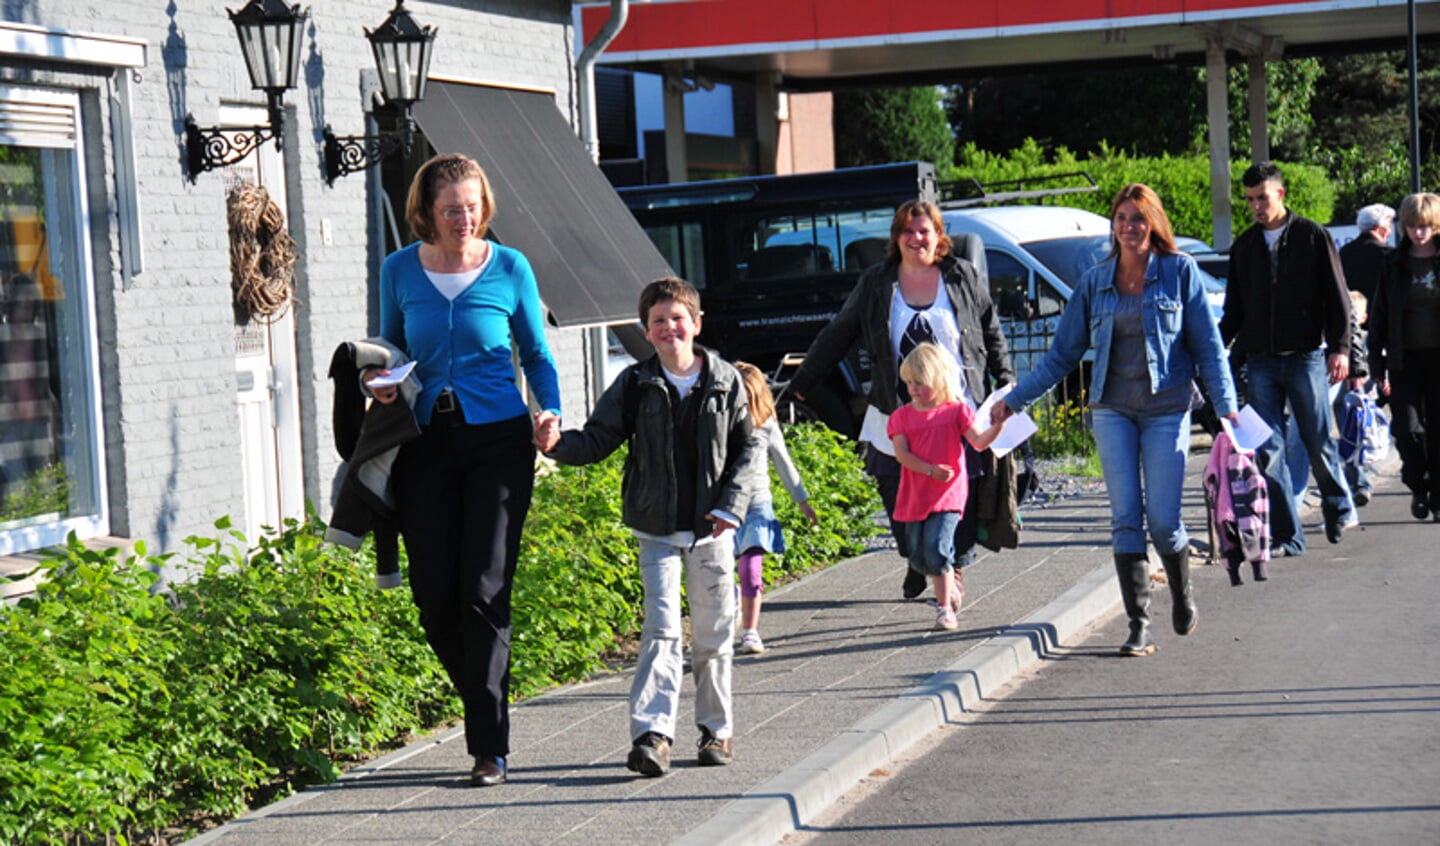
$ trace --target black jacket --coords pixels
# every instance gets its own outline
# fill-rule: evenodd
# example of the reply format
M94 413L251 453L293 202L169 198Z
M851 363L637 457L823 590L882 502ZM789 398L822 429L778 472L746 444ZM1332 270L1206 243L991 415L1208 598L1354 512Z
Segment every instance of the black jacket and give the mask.
M622 519L629 528L660 537L677 532L677 480L673 458L674 428L670 392L657 355L626 368L603 393L582 429L564 431L559 442L547 455L562 464L583 465L601 461L621 445L628 443L622 483ZM701 401L696 427L697 473L692 524L699 537L711 510L721 510L743 520L748 506L753 477L763 471L768 456L751 421L742 380L737 370L710 350L695 350L707 358L702 379L693 387Z
M420 386L413 372L400 387L401 400L388 404L368 403L358 374L367 367L395 368L406 361L405 354L382 339L342 343L333 354L328 375L334 381L333 424L337 450L346 463L325 537L326 541L357 549L368 532L375 535L377 582L381 587L398 587L398 511L389 483L393 464L401 445L421 435L411 406Z
M1386 263L1375 297L1370 304L1368 343L1371 378L1377 381L1387 379L1391 372L1404 370L1404 314L1413 275L1406 249L1398 249L1391 252Z
M1350 301L1333 239L1325 228L1290 211L1280 238L1276 278L1271 278L1269 252L1261 225L1253 225L1238 238L1231 249L1225 308L1220 323L1221 336L1227 345L1234 341L1238 352L1247 355L1313 351L1325 342L1328 354L1348 354L1350 338Z
M871 384L867 401L887 415L898 407L898 366L890 334L891 301L898 281L898 262L887 262L866 268L837 316L817 336L787 389L802 395L822 380L858 340L871 359ZM941 260L942 277L960 331L965 385L977 402L982 402L992 388L986 374L999 386L1014 381L1007 345L988 291L981 286L974 266L963 259L949 255Z
M1339 254L1346 283L1350 290L1359 291L1369 300L1373 300L1380 279L1384 271L1387 260L1392 249L1377 239L1372 232L1362 232L1359 236L1339 250Z

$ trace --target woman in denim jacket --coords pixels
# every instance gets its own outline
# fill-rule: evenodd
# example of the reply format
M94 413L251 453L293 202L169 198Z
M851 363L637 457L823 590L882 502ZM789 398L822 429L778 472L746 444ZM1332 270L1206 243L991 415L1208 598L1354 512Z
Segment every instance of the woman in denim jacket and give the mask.
M1139 657L1155 651L1148 632L1149 577L1145 533L1146 526L1163 564L1173 597L1173 626L1178 635L1189 635L1199 620L1190 582L1187 533L1181 521L1181 500L1190 436L1191 383L1198 371L1220 415L1236 419L1236 397L1220 336L1193 259L1178 250L1161 201L1150 187L1135 183L1122 188L1111 203L1112 247L1109 257L1085 273L1061 317L1053 344L1041 363L1008 394L994 416L1002 419L1034 402L1078 366L1089 349L1096 351L1089 394L1093 431L1111 504L1113 557L1131 632L1120 652Z

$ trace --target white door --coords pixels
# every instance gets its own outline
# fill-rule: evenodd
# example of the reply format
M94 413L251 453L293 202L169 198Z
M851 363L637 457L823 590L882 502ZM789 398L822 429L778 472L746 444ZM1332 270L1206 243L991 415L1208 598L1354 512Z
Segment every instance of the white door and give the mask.
M245 504L242 528L253 543L265 528L281 530L285 518L303 519L304 508L294 311L288 308L280 315L235 325L237 403L241 433ZM254 154L224 170L227 189L242 184L261 184L283 211L286 207L283 157L272 142L266 142ZM221 110L221 121L228 125L257 125L267 121L263 110L229 108Z

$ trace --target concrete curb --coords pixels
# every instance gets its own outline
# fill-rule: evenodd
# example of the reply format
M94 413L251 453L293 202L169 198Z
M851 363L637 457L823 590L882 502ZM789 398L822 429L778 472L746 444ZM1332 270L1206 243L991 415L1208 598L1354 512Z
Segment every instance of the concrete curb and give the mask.
M1108 564L1094 570L1050 604L976 647L955 663L846 730L817 751L724 807L708 821L672 842L676 846L751 846L758 843L775 843L808 823L874 770L890 763L908 748L1000 688L1118 604L1119 594L1113 567Z

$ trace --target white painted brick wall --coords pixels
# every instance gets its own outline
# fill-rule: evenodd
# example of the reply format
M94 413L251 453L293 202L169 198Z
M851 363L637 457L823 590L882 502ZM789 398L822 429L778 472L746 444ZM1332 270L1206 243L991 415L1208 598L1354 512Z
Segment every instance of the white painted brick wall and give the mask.
M113 164L109 161L108 88L105 72L0 65L0 81L63 85L85 91L92 107L86 131L94 242L98 341L113 534L146 539L154 550L174 550L185 535L211 533L214 520L228 513L240 523L244 509L223 176L212 171L187 182L183 162L183 120L188 111L203 126L218 123L222 104L264 105L263 95L251 91L226 7L239 8L239 0L162 4L94 3L89 0L40 0L15 7L27 24L147 40L147 62L133 87L133 115L145 258L145 272L126 285L120 277ZM365 176L352 174L328 188L322 178L320 130L327 121L341 135L364 132L359 73L373 62L362 28L378 26L393 5L392 0L312 4L300 88L285 96L288 212L299 255L297 325L305 494L326 515L337 464L330 422L331 387L325 372L336 344L367 335L367 300L378 257L371 255ZM552 89L567 115L572 115L570 0L486 0L458 5L412 1L406 6L417 19L440 28L432 74L480 82ZM547 333L562 376L562 398L572 419L584 412L586 363L579 329ZM321 244L320 220L330 222L331 244Z

